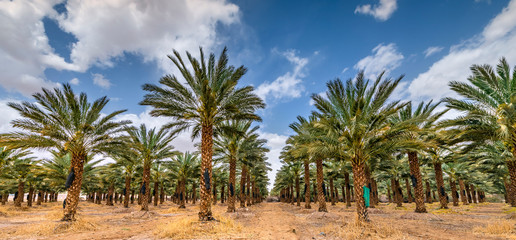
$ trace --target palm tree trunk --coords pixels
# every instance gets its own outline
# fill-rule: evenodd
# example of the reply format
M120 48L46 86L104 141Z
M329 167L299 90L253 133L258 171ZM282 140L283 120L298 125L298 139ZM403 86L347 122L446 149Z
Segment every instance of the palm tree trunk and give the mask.
M130 188L131 178L130 176L126 176L125 179L125 184L124 205L125 208L128 208L129 204L129 200Z
M477 199L476 194L475 188L473 184L470 184L470 189L472 197L473 204L474 203L478 203Z
M224 193L225 189L225 185L222 185L221 187L221 191L220 195L221 203L224 203L225 199L224 201L225 196Z
M408 152L409 164L412 182L414 189L415 187L414 195L416 206L415 212L418 213L423 213L427 212L426 209L424 202L423 184L420 169L418 157L416 152Z
M408 203L412 203L413 202L412 193L411 187L409 181L407 177L405 178L405 182L407 193L407 197Z
M375 208L374 203L374 195L372 186L372 182L370 169L368 165L366 163L365 168L366 185L369 189L370 191L370 197L369 208Z
M21 207L21 203L23 202L24 194L24 187L25 183L21 180L19 180L18 185L18 193L17 197L15 201L15 206L17 207Z
M34 188L32 185L33 184L30 184L29 189L28 197L27 206L31 207L32 205L33 200Z
M159 195L159 181L156 179L154 183L154 189L153 193L154 197L154 201L153 202L154 206L157 206L158 205Z
M343 203L346 202L346 195L345 190L346 192L345 184L341 184L342 200Z
M439 199L440 203L440 208L443 209L448 209L447 202L447 197L444 186L443 173L441 163L436 162L436 163L432 164L434 165L435 176L438 190Z
M235 193L236 173L236 157L232 155L230 156L229 165L229 182L228 191L229 189L228 205L227 212L235 212L235 196L234 191Z
M310 179L309 164L308 160L304 160L304 179L305 187L304 185L305 204L304 208L307 209L311 209L310 187Z
M217 185L215 180L213 183L212 189L213 187L213 205L216 205L217 203Z
M160 186L160 198L159 196L160 200L160 204L163 204L165 199L164 187L162 183Z
M181 180L179 184L180 184L179 189L179 198L180 204L179 208L186 208L186 180Z
M452 192L453 206L458 206L458 201L459 195L457 191L456 182L450 176L449 181L449 182L451 189Z
M472 200L472 198L469 185L470 184L466 183L465 186L467 198L468 199L468 203L473 203Z
M201 174L200 183L201 191L200 205L199 220L203 221L207 221L214 220L211 209L212 196L211 192L212 174L212 167L213 145L213 125L203 125L201 132L201 153L202 157L201 168Z
M42 201L43 192L40 190L39 189L36 203L36 205L41 205Z
M336 205L335 201L334 186L334 182L333 177L330 177L330 192L331 204L332 206Z
M323 183L324 179L323 172L323 162L322 158L317 158L316 161L317 182L317 194L319 207L318 211L321 212L327 212L325 197L323 189Z
M334 189L336 202L339 202L339 195L337 186L335 186Z
M359 223L368 222L369 220L366 206L365 205L364 193L363 186L366 186L365 163L357 163L356 159L352 164L353 175L354 187L354 194L356 203L357 217L357 222Z
M108 193L107 198L106 205L111 206L113 206L113 196L114 186L112 185L110 185L108 189Z
M387 192L388 202L391 203L392 203L391 193L390 189L392 188L388 185L387 186ZM391 184L392 186L392 183Z
M507 161L507 166L510 178L509 183L509 188L506 187L507 198L508 202L512 207L516 207L516 160L514 159L511 161ZM514 150L513 151L513 158L516 158L516 149Z
M245 208L246 207L245 202L245 189L246 177L247 169L245 165L243 164L242 163L241 179L240 184L241 188L240 195L240 206L241 208Z
M346 191L346 207L351 207L351 189L350 184L349 173L345 171L344 176Z
M66 203L64 212L63 221L75 221L75 216L79 200L82 183L83 178L84 164L86 157L84 150L78 152L72 152L71 167L70 171L74 171L75 176L73 181L68 191L66 199Z
M295 185L296 183L296 198L297 206L300 206L300 180L299 176L296 176Z
M469 204L467 198L466 194L465 185L462 179L459 179L460 194L461 200L463 203L463 205L467 205Z
M143 193L141 188L140 191L139 197L141 194L141 211L149 211L148 205L148 201L150 194L150 165L148 166L144 166L143 177L143 188Z
M193 194L192 199L192 204L195 204L196 202L196 196L197 198L196 193L197 193L196 188L197 186L194 181L192 189L192 196Z
M427 203L431 203L433 202L431 194L431 189L430 184L428 180L426 180L426 197Z
M246 188L247 188L246 197L247 206L248 206L252 205L251 200L250 194L251 180L250 182L251 175L249 171L247 171L246 177L247 181Z
M396 200L397 204L397 207L402 207L403 200L403 196L401 187L398 180L396 179L394 179L394 180L396 191L397 196Z

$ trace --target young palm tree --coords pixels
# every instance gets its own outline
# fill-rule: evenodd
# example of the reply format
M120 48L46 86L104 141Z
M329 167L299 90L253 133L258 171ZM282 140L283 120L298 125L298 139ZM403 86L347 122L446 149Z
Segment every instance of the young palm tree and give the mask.
M196 179L199 175L200 162L197 155L192 154L186 151L184 154L177 155L173 161L167 163L170 170L169 175L170 173L171 178L177 180L179 185L179 208L185 208L186 200L186 186L188 182L192 179Z
M357 208L357 221L362 222L369 221L365 205L363 188L366 184L365 164L372 158L390 151L395 143L403 134L407 127L403 126L389 127L388 120L401 109L404 105L395 102L387 104L387 101L402 77L395 80L382 80L383 73L379 75L375 82L369 87L369 81L364 80L364 73L360 72L354 81L351 79L344 83L339 79L334 80L327 83L328 89L326 93L328 100L315 93L312 98L318 111L314 113L320 117L320 122L316 125L338 136L340 148L344 155L352 164L355 197Z
M169 131L163 128L158 131L154 128L148 130L144 124L141 124L139 128L127 128L126 130L131 140L129 144L133 150L137 152L141 161L142 159L143 173L143 185L140 191L142 198L141 211L148 211L148 204L150 192L150 183L151 167L153 162L172 157L178 153L173 150L173 146L169 145L174 138L173 135L169 133Z
M259 128L258 126L252 128L252 121L227 121L222 123L220 127L221 131L220 132L215 140L215 145L214 150L215 154L223 156L229 163L229 187L228 207L227 212L235 212L235 206L236 198L234 194L236 185L236 166L242 151L245 151L246 146L250 146L250 142L254 141L260 136L256 133Z
M227 49L225 47L217 62L214 54L210 54L209 58L205 59L204 52L200 48L200 60L195 59L187 51L187 57L192 68L189 70L179 53L174 50L174 56L169 56L184 78L186 85L182 84L177 77L168 75L160 79L161 86L150 84L144 84L143 89L148 92L141 104L155 107L151 112L151 116L161 116L170 117L175 121L168 124L167 127L175 128L176 133L193 127L192 135L193 139L201 134L201 155L202 159L201 168L202 175L200 183L201 203L199 219L203 221L213 220L211 209L211 177L213 150L213 129L225 120L261 120L259 116L255 114L255 110L266 107L263 101L253 92L254 88L250 86L240 88L236 85L247 70L242 66L236 68L228 65Z
M468 83L455 81L450 82L449 85L453 91L464 99L446 98L444 100L449 108L456 110L464 114L454 119L443 122L443 126L455 126L458 130L457 141L466 142L471 142L472 149L476 146L486 144L493 141L502 141L506 148L512 153L513 157L506 162L510 177L510 184L512 189L516 189L516 68L511 72L510 67L505 58L502 58L496 68L496 73L490 65L474 65L471 67L472 75L467 79ZM513 191L509 197L512 206L516 208L516 191Z
M70 85L66 84L63 89L55 88L54 90L42 89L42 93L37 93L33 95L37 103L24 102L20 104L16 103L9 103L8 105L19 112L22 118L11 122L13 126L24 131L0 135L0 146L6 146L10 148L33 148L46 150L51 149L70 152L72 159L69 171L72 182L68 190L63 221L74 221L83 179L83 167L89 154L103 153L108 152L123 142L119 133L123 131L123 127L130 121L114 121L114 117L126 111L122 110L105 115L100 113L109 101L107 97L99 98L90 104L85 93L75 94Z
M136 170L141 161L138 157L137 152L131 150L125 149L124 151L118 152L111 155L112 158L116 161L116 165L122 168L124 172L125 180L125 186L123 191L124 199L124 207L128 209L129 203L129 197L131 190L131 185L133 176Z

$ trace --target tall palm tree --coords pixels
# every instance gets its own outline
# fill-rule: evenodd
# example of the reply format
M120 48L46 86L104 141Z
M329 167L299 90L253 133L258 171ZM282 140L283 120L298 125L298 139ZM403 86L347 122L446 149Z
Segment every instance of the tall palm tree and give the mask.
M496 68L496 72L490 65L473 65L471 68L472 74L467 80L468 82L453 81L449 83L450 88L463 99L451 98L445 98L444 100L449 108L459 111L462 115L454 119L445 121L443 126L453 126L458 130L457 141L464 142L472 142L472 147L494 141L502 141L506 148L512 153L513 157L506 162L510 177L510 184L512 189L516 189L516 68L511 72L510 67L505 58L502 58ZM509 197L510 202L513 207L516 207L516 191L512 191Z
M13 127L24 130L0 135L0 146L6 146L10 148L33 148L46 150L51 149L70 152L72 158L70 170L70 178L72 182L68 190L63 221L74 221L83 179L83 167L88 155L108 152L123 142L123 138L119 133L123 131L123 127L130 121L114 121L114 117L126 111L121 110L105 115L101 112L109 101L107 97L99 98L92 103L88 102L87 94L83 93L76 95L69 84L65 84L62 89L58 88L51 90L43 88L41 93L37 93L33 95L37 103L26 102L20 103L9 102L8 106L18 111L22 118L12 121Z
M154 107L150 114L154 116L160 116L171 117L174 121L169 123L166 127L173 127L177 133L193 127L192 135L193 139L201 134L201 155L202 159L201 168L202 175L200 183L201 203L199 219L203 221L213 220L211 209L211 177L213 150L213 131L221 122L228 120L262 120L259 116L255 114L255 110L266 107L264 103L255 93L253 86L237 87L239 80L246 72L246 68L242 66L237 68L228 65L227 49L225 47L217 62L213 53L205 60L204 52L200 48L200 60L196 59L186 52L192 70L189 69L178 52L174 50L174 56L169 56L184 78L186 85L182 84L177 77L168 75L160 79L161 86L150 84L144 84L143 89L149 92L141 103L143 105L149 105Z
M365 164L372 158L390 151L394 146L395 141L403 136L406 126L389 127L388 120L404 106L397 101L387 104L388 99L403 76L393 80L382 80L383 73L379 75L375 82L370 86L369 81L365 80L363 70L357 75L355 80L350 79L345 83L338 79L331 81L327 83L328 90L326 91L327 99L317 94L311 95L318 112L314 113L320 117L320 122L316 125L338 136L340 148L344 155L352 164L355 197L356 201L358 222L369 221L365 205L363 188L366 184Z
M174 135L170 133L166 128L162 128L156 132L156 128L149 129L142 123L139 128L127 128L126 130L129 135L131 148L138 153L139 157L142 161L143 171L143 185L140 191L142 198L141 211L148 211L148 203L150 192L150 183L151 167L153 162L172 157L178 153L173 150L173 146L169 144L174 139Z
M124 207L128 209L129 203L129 196L131 189L131 185L132 179L136 170L136 169L141 162L138 155L136 151L126 149L123 151L114 153L110 156L115 160L117 166L121 167L123 169L125 178L125 186L123 191L124 199Z
M408 135L407 133L408 139L400 148L407 151L409 161L410 175L414 189L414 199L416 204L415 213L423 213L427 212L424 202L423 183L420 167L419 154L420 153L427 148L435 147L434 141L429 140L428 136L433 134L435 130L435 122L448 110L437 112L435 110L441 102L433 103L430 101L427 103L421 102L414 110L410 101L405 107L398 112L398 114L390 119L392 125L397 125L395 124L410 125L413 129Z

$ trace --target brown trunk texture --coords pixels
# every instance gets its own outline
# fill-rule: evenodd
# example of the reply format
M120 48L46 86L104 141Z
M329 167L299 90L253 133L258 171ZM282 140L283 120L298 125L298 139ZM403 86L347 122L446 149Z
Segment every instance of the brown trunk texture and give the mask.
M150 194L150 166L146 166L144 167L143 176L143 187L145 191L142 194L142 189L140 189L139 194L140 197L141 195L141 210L144 211L149 211L148 204L149 206L148 201Z
M352 168L353 172L354 188L354 194L356 203L357 217L357 222L361 223L365 222L369 222L369 220L366 206L365 205L363 187L366 186L365 163L357 164L353 163Z
M423 213L427 212L426 209L424 202L424 197L422 177L421 175L418 157L416 152L408 152L410 172L411 174L411 178L414 189L414 200L416 204L415 212L419 213Z
M213 145L213 126L209 125L202 125L201 142L201 151L202 159L201 166L200 189L201 194L200 199L200 204L199 221L207 221L214 220L211 209L212 197L211 191L212 177L212 167Z
M321 212L327 212L326 202L325 199L323 188L323 183L324 179L323 172L323 166L322 162L323 162L321 158L317 158L316 162L317 182L317 194L319 207L318 211Z
M436 180L438 191L439 198L440 204L440 208L442 209L446 209L448 208L447 203L447 195L444 186L443 173L441 163L434 163L434 168Z
M346 207L351 207L351 188L350 184L349 173L345 171L344 176L346 191Z
M310 179L309 164L308 160L305 160L304 163L304 187L305 205L305 209L311 209L310 190Z
M86 153L83 151L79 151L81 152L72 153L71 166L70 171L73 170L75 177L71 185L68 190L67 196L65 201L66 203L64 211L63 221L74 221L77 208L79 201L80 193L82 184L83 176L83 171L84 163L86 159Z
M230 156L229 167L229 184L228 188L229 192L228 199L228 205L227 212L235 212L235 206L236 198L235 200L236 174L236 159L234 156Z
M459 196L456 185L456 183L450 176L449 181L449 182L452 193L453 206L458 206L458 202Z
M469 204L467 198L466 194L465 185L462 179L459 179L460 195L461 200L463 203L463 205L467 205Z

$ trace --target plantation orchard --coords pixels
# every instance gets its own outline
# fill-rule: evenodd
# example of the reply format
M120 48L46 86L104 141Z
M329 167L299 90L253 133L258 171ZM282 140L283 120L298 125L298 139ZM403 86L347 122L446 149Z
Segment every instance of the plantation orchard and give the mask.
M53 89L44 89L33 95L33 101L9 104L21 117L11 122L15 131L0 134L0 192L3 206L0 212L0 229L8 228L1 237L59 234L71 229L76 232L99 230L102 226L139 224L152 228L158 223L163 225L155 235L142 237L196 238L200 232L204 237L223 238L239 237L250 238L300 238L313 236L334 238L381 237L425 237L421 235L406 235L399 229L392 230L383 225L391 219L436 220L443 221L448 214L464 214L468 211L486 211L508 219L497 233L510 235L514 230L516 199L516 71L502 58L497 66L472 65L470 78L448 83L456 97L424 102L413 102L394 99L393 93L404 76L392 79L381 74L375 79L366 79L363 72L346 81L338 79L327 82L326 94L313 94L314 108L310 116L300 116L289 126L292 133L281 153L281 165L272 184L267 176L273 159L267 159L267 140L260 136L259 128L261 119L257 112L266 106L252 87L240 81L248 69L229 65L226 48L217 58L214 54L205 55L201 48L198 59L187 52L185 56L176 51L169 57L179 75L166 75L156 84L142 85L146 94L139 104L151 107L151 116L168 119L161 128L152 128L144 124L136 126L129 121L116 120L125 110L104 112L110 98L104 97L91 101L85 93L76 93L69 84ZM57 211L41 222L62 221L49 232L31 231L8 224L21 213L43 211L45 204ZM191 138L200 140L196 152L187 152L172 145L172 141L181 132L191 133ZM81 228L85 223L84 216L97 214L108 219L114 214L124 214L132 219L122 223L97 220L93 228ZM320 220L304 229L295 221L303 214ZM355 229L374 229L376 235L365 235ZM116 238L129 238L128 231L117 233ZM36 153L48 152L51 158L40 158ZM160 218L159 222L144 222L149 219ZM383 214L384 218L371 217L375 214ZM27 214L22 219L38 216ZM323 227L328 221L335 225ZM470 223L483 228L482 223Z

